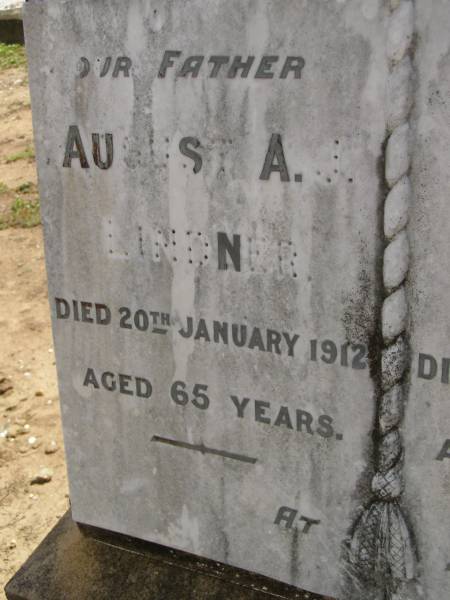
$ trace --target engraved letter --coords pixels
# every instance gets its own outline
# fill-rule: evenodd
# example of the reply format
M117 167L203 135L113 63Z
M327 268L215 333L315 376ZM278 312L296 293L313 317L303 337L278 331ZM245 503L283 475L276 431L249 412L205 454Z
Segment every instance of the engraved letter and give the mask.
M271 421L270 417L266 416L266 409L270 409L270 403L265 401L255 400L255 421L266 424L271 424Z
M293 429L293 427L288 407L284 406L281 406L277 417L274 423L275 426L281 426L281 425L285 426L289 429Z
M202 166L202 158L200 154L189 147L190 145L197 149L200 145L200 141L196 138L192 137L185 137L180 140L179 147L181 153L194 161L193 173L196 174L201 170Z
M101 169L105 170L111 167L113 160L113 135L108 133L105 134L106 152L106 161L101 160L100 141L100 135L97 133L92 134L93 152L93 156L95 164Z
M274 73L270 71L271 67L274 62L278 61L279 57L277 56L263 56L260 63L256 73L255 78L270 79L274 77Z
M114 374L110 372L104 372L101 377L101 380L103 387L107 390L112 392L115 391L117 386Z
M294 349L296 344L299 339L299 335L295 334L291 336L289 333L283 332L283 336L288 346L288 356L294 357Z
M65 319L69 318L70 314L70 306L69 304L65 299L61 298L56 298L55 296L56 311L56 315L58 319Z
M434 379L437 373L437 361L433 356L425 354L420 353L419 356L418 377L428 380ZM428 364L428 368L426 368L427 362Z
M96 323L102 325L106 325L110 324L111 320L111 312L109 308L104 304L95 304L96 319Z
M334 434L334 430L332 425L333 423L333 418L327 415L321 415L318 419L319 426L317 432L321 437L326 438L331 438Z
M163 79L166 75L167 68L173 66L174 62L172 59L181 55L181 51L173 51L169 50L165 51L162 62L159 69L158 76Z
M283 79L287 78L288 73L292 71L294 72L294 79L300 79L301 77L302 70L305 65L305 60L301 57L294 57L290 56L287 57L281 73L279 77Z
M250 399L248 398L243 398L241 402L238 397L233 395L230 395L231 399L237 410L237 415L239 418L243 418L245 409L250 401Z
M124 77L129 77L129 73L132 63L131 59L127 57L123 56L117 58L112 76L113 78L117 78L120 72L123 72Z
M81 57L79 63L79 75L80 79L85 77L89 74L90 70L90 64L89 60L85 57Z
M248 75L255 58L254 56L249 56L246 62L242 61L242 56L236 56L233 61L229 69L227 76L228 78L232 78L236 77L238 70L242 70L241 78L247 78Z
M179 75L182 77L186 77L190 72L193 78L197 77L204 59L204 57L200 55L197 56L192 56L187 58L184 63L180 71Z
M217 232L218 250L218 270L228 270L228 265L226 255L228 253L232 261L235 270L239 272L241 269L241 235L233 235L233 243L231 243L226 233L222 232Z
M90 168L87 160L86 155L81 138L78 127L75 125L71 125L69 128L66 145L65 155L63 163L63 167L71 167L72 159L79 159L82 168Z
M442 362L441 383L449 384L450 366L450 359L448 358L444 358L443 357Z
M442 449L436 458L436 460L442 461L445 459L450 459L450 439L447 439L444 443Z
M111 65L112 59L111 55L110 57L109 55L107 58L106 56L105 62L101 71L100 76L102 78L106 76L109 71Z
M280 525L283 521L286 525L287 529L293 528L292 527L299 511L283 506L278 511L274 524Z
M301 515L300 519L301 521L305 521L305 525L302 531L302 533L303 533L307 534L313 525L318 525L320 524L320 520L311 519L307 517Z
M279 172L280 174L281 181L285 182L289 182L290 180L289 174L285 158L280 134L272 134L268 150L266 156L262 172L260 176L260 180L269 180L272 172ZM274 162L276 158L276 163Z
M144 398L150 398L152 393L152 386L150 382L146 379L145 378L137 377L136 380L136 393L137 397Z
M215 56L211 56L208 62L213 64L214 65L211 71L210 76L212 78L216 78L220 70L221 66L229 62L229 57L227 56L221 55L217 55Z
M95 376L94 370L92 368L88 368L86 374L83 384L85 386L93 385L95 387L94 388L98 389L100 387L98 382Z

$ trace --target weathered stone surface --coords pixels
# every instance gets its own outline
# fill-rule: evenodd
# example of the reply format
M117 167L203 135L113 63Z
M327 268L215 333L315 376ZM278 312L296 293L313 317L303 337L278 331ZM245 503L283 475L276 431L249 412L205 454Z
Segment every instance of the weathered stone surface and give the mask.
M382 3L280 1L145 2L141 0L69 3L28 1L25 15L52 313L74 519L253 570L322 594L338 595L342 577L342 547L361 499L354 496L371 448L370 431L374 420L373 385L368 366L368 345L376 326L378 218L382 200L379 166L385 133L386 33ZM240 60L247 61L248 71L235 71Z
M30 0L25 15L50 295L74 519L254 571L316 592L349 600L448 598L450 565L447 464L450 458L450 434L447 430L449 370L448 269L450 258L448 228L450 71L448 65L449 1L421 3L415 16L411 1L241 0L87 1Z
M387 123L387 129L391 132L397 127L403 124L407 118L412 107L413 97L412 91L413 87L412 76L412 66L410 57L406 56L400 63L395 66L390 75L388 81L388 91L387 108L388 112Z
M450 173L448 155L450 140L450 106L446 100L450 93L450 72L448 36L450 25L449 1L438 0L431 3L416 2L417 38L418 42L415 60L417 67L417 91L412 125L415 131L414 154L411 177L415 193L408 229L411 249L411 269L408 281L412 325L410 339L412 354L410 391L403 429L405 444L405 496L416 533L421 562L423 594L426 599L450 597L450 456L450 452L445 452L450 435L449 369L450 347L450 280L447 269L450 264L449 206Z
M394 12L390 19L387 46L387 53L390 60L396 63L401 61L411 46L414 33L414 6L412 0L407 1L391 3Z

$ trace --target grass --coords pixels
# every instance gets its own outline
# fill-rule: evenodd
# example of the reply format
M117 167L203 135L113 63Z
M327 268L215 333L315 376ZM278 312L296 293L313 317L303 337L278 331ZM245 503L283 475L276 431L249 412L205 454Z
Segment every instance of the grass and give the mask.
M24 150L16 153L7 157L5 161L6 163L7 164L15 162L19 160L33 159L35 158L35 154L33 148L27 148Z
M0 194L8 193L9 189L8 187L4 182L0 181Z
M4 70L8 69L22 66L26 65L26 57L25 50L24 46L17 44L8 44L0 43L0 70Z
M25 194L33 192L35 190L35 186L32 182L28 181L23 183L16 188L15 191L19 193L25 193ZM1 190L1 182L0 184L0 192Z
M40 206L39 199L34 200L24 199L20 197L16 197L11 207L9 215L5 217L0 216L0 230L9 227L18 227L29 228L39 225L41 221L40 216Z

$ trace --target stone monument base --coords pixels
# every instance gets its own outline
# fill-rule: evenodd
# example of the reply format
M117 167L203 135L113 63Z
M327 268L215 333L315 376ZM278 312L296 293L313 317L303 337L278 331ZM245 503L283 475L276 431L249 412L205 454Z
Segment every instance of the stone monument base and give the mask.
M332 600L252 573L161 546L95 528L77 525L68 511L20 569L8 583L5 589L7 600L89 600L94 598L98 600L200 600L271 600L276 599L297 600Z
M18 19L14 20L2 20L0 15L0 43L11 44L24 44L24 36L23 25L22 21Z

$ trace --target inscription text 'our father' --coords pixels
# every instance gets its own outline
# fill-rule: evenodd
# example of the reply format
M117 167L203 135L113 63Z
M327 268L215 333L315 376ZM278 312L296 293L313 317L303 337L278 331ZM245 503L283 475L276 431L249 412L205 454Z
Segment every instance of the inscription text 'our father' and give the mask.
M224 77L230 79L238 78L271 79L275 78L284 79L301 79L305 61L302 56L293 56L281 57L277 55L264 55L260 58L252 55L246 56L221 54L206 56L202 54L183 56L183 52L179 50L165 50L158 71L158 78L164 78L172 72L176 77L191 78L196 78L200 75L210 78ZM128 78L133 66L132 58L125 56L107 56L102 59L90 60L86 57L81 57L78 66L78 74L80 78L86 78L91 72L91 61L94 66L92 70L102 78L108 76L115 78L123 77Z

